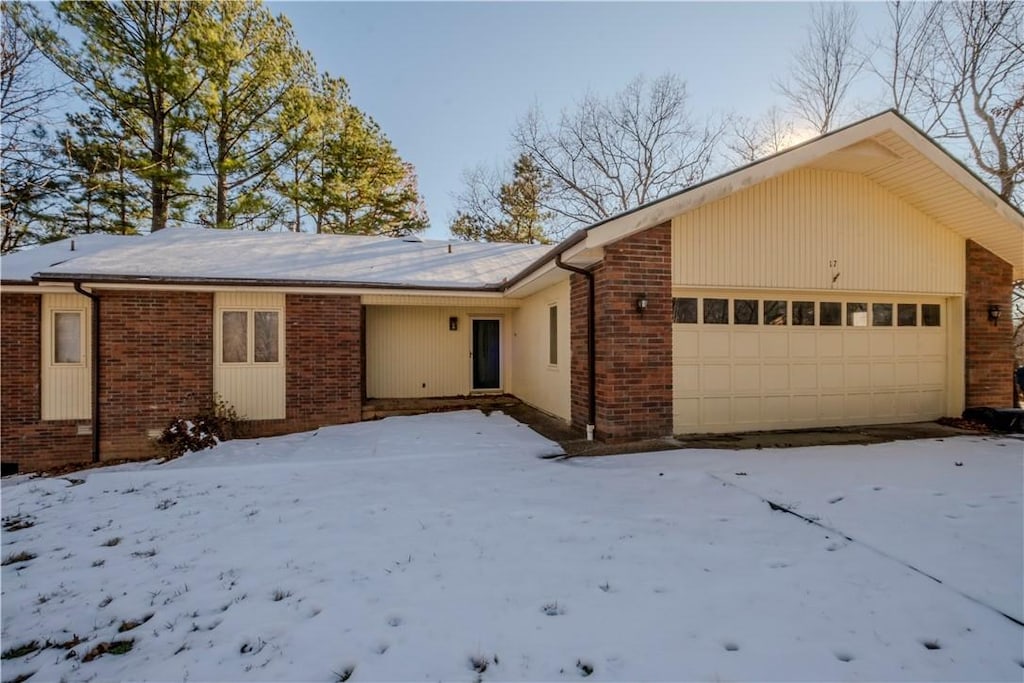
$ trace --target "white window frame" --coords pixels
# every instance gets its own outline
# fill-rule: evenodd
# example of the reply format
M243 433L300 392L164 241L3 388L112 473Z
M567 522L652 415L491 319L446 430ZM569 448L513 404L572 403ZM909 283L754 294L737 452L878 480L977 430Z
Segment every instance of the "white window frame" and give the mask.
M284 365L285 347L285 341L284 332L285 320L283 308L262 306L250 307L226 306L217 309L216 322L216 361L219 365L229 367L275 367ZM255 313L276 313L278 317L277 335L278 339L278 352L276 361L255 361ZM224 361L224 313L246 313L246 361Z
M60 308L50 311L50 351L48 363L51 367L71 368L76 367L84 367L88 365L88 348L87 339L89 332L86 326L85 312L79 309L72 309ZM77 315L79 322L79 361L71 362L62 362L57 360L58 344L58 337L57 318L58 314L68 314Z

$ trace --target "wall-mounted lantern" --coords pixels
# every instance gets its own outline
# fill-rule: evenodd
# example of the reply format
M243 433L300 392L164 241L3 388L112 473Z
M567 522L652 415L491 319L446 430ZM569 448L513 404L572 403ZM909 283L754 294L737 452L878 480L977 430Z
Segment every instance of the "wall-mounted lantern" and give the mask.
M988 309L988 318L989 322L993 325L998 325L999 319L1001 315L1001 309L1000 305L996 304L991 304Z
M638 295L636 302L636 308L638 313L642 315L645 311L648 305L648 301L646 293Z
M458 316L450 316L449 319L449 331L458 331Z

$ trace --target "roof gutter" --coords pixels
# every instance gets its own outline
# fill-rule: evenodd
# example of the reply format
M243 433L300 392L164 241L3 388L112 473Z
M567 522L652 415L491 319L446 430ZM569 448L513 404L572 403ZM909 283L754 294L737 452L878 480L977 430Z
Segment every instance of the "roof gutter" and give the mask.
M94 293L84 290L80 282L74 282L74 288L76 292L90 299L92 303L91 358L92 362L91 401L92 441L91 460L94 464L100 462L100 402L99 398L100 384L100 297Z
M153 277L130 275L96 275L85 273L43 273L32 276L35 283L58 282L113 284L200 286L250 286L347 288L362 289L402 289L422 291L460 291L503 292L504 284L487 284L475 287L467 286L390 283L380 282L374 283L347 281L276 279L254 278Z
M561 251L555 255L555 265L559 268L584 276L588 282L587 352L588 360L588 422L586 427L587 441L593 441L596 421L596 352L595 295L595 282L593 272L564 263L561 258Z
M534 273L549 262L554 258L556 265L560 262L560 257L570 248L584 241L589 231L585 228L576 231L545 254L507 281L501 287L502 291L506 291Z

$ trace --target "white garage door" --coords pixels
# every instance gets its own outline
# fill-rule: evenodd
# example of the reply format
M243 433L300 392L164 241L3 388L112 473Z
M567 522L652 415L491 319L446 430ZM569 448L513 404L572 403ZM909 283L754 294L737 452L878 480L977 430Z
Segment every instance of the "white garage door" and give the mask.
M944 298L901 298L866 294L830 297L800 296L786 293L750 295L710 292L687 294L674 299L674 432L679 433L720 432L918 421L935 419L945 414L948 386L947 309Z

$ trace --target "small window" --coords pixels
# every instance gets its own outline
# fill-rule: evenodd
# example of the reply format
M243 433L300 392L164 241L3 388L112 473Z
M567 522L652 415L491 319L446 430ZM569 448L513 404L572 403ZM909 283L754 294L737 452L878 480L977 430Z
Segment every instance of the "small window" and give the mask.
M254 362L259 363L277 363L279 358L279 336L278 332L279 314L275 311L255 311L254 316Z
M743 299L734 299L734 323L740 325L754 325L758 324L759 300Z
M222 315L222 363L245 363L248 359L248 313L244 311L224 311Z
M703 303L704 319L704 324L728 324L728 299L715 299L705 298Z
M821 302L819 305L819 318L821 326L841 326L842 322L842 304L839 302Z
M77 312L54 312L54 364L76 364L82 362L82 314Z
M815 302L793 301L793 325L812 326L815 324Z
M900 303L901 304L897 304L897 325L901 327L908 326L917 326L917 305Z
M692 324L697 323L698 302L697 298L673 298L673 323Z
M558 361L558 310L557 306L549 306L549 365L557 365Z
M921 304L921 317L923 326L932 327L937 327L941 325L940 308L940 304Z
M787 321L787 301L769 300L764 302L764 325L786 325Z
M892 326L892 313L893 315L892 304L882 304L876 303L872 305L872 326Z
M847 304L847 326L854 327L868 327L868 319L867 304L851 302Z

